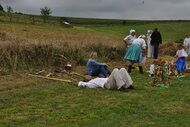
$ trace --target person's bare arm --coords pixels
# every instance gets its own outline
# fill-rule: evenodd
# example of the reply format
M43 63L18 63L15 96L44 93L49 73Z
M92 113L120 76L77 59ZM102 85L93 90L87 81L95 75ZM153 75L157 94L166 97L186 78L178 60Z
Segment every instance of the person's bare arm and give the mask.
M129 42L127 40L123 40L123 41L127 47L129 44Z
M142 49L143 57L146 57L147 56L147 52L146 48L144 48Z

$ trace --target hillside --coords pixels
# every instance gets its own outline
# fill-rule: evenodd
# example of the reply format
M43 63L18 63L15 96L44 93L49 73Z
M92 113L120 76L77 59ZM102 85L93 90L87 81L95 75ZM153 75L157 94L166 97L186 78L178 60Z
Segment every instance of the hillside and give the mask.
M162 34L164 43L162 45L160 51L161 58L170 61L176 61L174 57L177 46L176 42L183 41L185 35L190 33L190 22L184 21L173 21L175 22L164 21L144 23L144 21L131 21L130 25L121 25L122 20L109 20L100 19L68 18L75 26L69 28L59 25L59 17L50 17L49 23L43 23L40 16L35 16L19 14L14 14L11 22L5 12L0 17L0 110L0 127L12 127L16 126L23 127L52 127L56 126L61 127L130 127L190 127L190 121L189 116L190 98L189 89L190 75L187 73L185 78L171 77L169 80L172 85L168 89L164 88L153 87L146 84L152 81L146 72L154 59L148 59L144 70L145 74L139 74L138 70L134 69L130 74L132 78L135 89L128 92L123 92L98 88L90 89L77 87L77 83L83 79L82 76L64 73L59 73L54 71L63 67L60 63L60 55L65 56L67 60L76 64L74 71L81 75L85 75L85 65L90 53L93 51L98 51L98 57L97 61L104 62L108 62L110 70L117 68L127 68L128 63L123 59L126 49L123 43L123 39L128 33L131 28L137 30L137 35L146 34L147 29L154 29L156 26ZM28 73L35 74L43 70L55 78L71 80L73 83L69 83L38 78L29 76ZM113 25L118 23L120 25Z
M0 42L1 48L1 54L5 54L1 58L1 66L4 67L14 69L28 68L28 66L51 66L55 64L57 54L63 54L70 59L77 61L78 64L85 64L85 62L88 58L89 53L94 50L98 52L104 60L115 59L122 59L125 49L122 39L128 34L129 29L136 29L137 35L146 34L147 29L154 29L156 26L162 34L164 42L182 42L186 34L188 34L190 29L190 22L163 23L146 24L142 25L122 26L104 26L99 27L79 26L75 26L72 28L66 28L62 26L57 25L41 24L24 24L18 23L0 22L1 27L0 28L1 38ZM11 55L13 51L15 55ZM40 59L42 55L44 59Z
M92 26L96 25L101 26L120 25L140 25L154 23L160 23L183 22L189 22L190 20L137 20L119 19L107 19L89 18L71 17L64 17L54 16L50 16L47 22L49 24L56 25L60 25L60 20L62 21L66 21L72 24L77 25L88 25ZM12 13L11 15L11 19L13 23L17 23L32 24L43 24L43 21L41 16L39 15L35 15L19 13ZM10 20L10 16L8 13L4 12L0 12L0 21L7 22L11 21Z

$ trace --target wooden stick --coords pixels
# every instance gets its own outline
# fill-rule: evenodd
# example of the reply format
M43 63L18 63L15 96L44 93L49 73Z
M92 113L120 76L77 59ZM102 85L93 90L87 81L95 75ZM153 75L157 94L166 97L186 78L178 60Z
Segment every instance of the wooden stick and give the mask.
M58 81L71 83L72 81L71 80L67 80L55 78L53 78L41 76L31 74L27 74L30 76L40 78L52 80Z
M45 70L42 70L38 72L35 74L39 74L45 72Z
M48 77L49 77L53 74L51 73L50 73L45 76Z

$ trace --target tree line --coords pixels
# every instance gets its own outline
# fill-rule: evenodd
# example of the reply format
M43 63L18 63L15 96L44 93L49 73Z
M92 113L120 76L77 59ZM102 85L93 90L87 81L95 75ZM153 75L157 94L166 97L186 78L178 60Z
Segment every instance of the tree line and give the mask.
M46 23L46 22L50 16L52 12L50 8L46 6L42 8L40 8L40 12L44 23ZM8 11L6 11L9 17L10 21L11 22L12 22L12 18L13 16L12 15L14 12L11 6L7 6L6 10ZM0 3L0 11L6 12L5 11L2 5ZM34 16L32 16L32 19L34 23ZM21 14L23 13L19 12L20 13L17 12L14 13Z

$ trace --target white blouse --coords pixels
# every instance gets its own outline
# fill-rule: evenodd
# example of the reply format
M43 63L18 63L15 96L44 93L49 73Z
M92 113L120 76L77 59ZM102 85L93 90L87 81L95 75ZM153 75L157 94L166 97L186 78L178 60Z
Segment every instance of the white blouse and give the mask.
M123 39L129 42L129 44L132 44L135 39L136 39L136 37L131 35L129 35L127 36Z
M97 88L101 87L99 88L104 88L104 84L107 82L108 78L97 78L93 79L88 82L82 82L82 81L78 83L78 86L81 87L93 88Z
M143 48L144 49L146 49L146 45L145 40L141 38L138 38L134 40L133 43L133 44L137 44Z
M188 57L188 56L184 49L180 49L182 50L178 50L176 53L177 56L180 57Z

